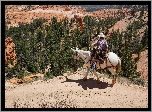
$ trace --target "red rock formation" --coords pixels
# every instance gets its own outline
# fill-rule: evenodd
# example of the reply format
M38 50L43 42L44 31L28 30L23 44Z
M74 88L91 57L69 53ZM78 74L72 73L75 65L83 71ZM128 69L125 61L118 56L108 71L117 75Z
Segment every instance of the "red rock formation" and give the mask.
M15 65L17 62L15 48L15 44L13 42L11 37L9 37L5 39L5 61L9 63L10 63L11 59L13 61L13 65Z
M74 15L74 17L76 20L76 21L80 26L80 30L82 33L84 26L84 22L83 24L82 18L76 15Z
M64 5L62 6L64 9L64 11L70 11L70 7L68 5Z

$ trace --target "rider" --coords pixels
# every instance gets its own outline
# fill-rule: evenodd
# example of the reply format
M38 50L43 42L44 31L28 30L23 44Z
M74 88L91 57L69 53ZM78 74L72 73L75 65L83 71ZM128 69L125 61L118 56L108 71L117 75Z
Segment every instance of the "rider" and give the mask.
M93 56L94 57L99 59L101 63L105 62L103 60L103 58L105 58L103 55L102 51L103 53L103 51L106 52L108 51L108 45L106 40L105 39L105 35L102 33L101 32L98 36L99 38L100 39L96 41L92 44L93 50L90 61L92 61ZM97 47L95 50L94 46L98 46ZM97 55L97 56L94 55L98 54Z

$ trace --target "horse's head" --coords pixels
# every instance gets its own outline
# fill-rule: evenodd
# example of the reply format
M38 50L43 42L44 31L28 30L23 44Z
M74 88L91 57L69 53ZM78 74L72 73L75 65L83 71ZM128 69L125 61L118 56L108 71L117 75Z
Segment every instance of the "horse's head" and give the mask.
M75 60L79 60L80 56L79 58L78 48L77 47L75 51L72 47L71 49L74 53L74 58Z

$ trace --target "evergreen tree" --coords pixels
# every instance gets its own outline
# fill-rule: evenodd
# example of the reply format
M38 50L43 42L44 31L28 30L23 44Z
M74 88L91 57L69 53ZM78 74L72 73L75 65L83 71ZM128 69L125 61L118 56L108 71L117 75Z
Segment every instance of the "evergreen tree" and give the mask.
M148 29L147 27L144 31L144 34L141 41L142 47L144 49L148 47Z
M120 18L114 18L110 17L106 19L99 19L99 22L96 22L94 18L89 16L85 16L83 20L85 22L84 31L82 34L79 30L79 26L69 32L73 25L73 21L71 18L71 25L69 26L68 20L66 17L62 22L58 22L56 17L53 17L51 23L47 25L42 24L47 21L41 18L33 21L33 23L27 24L21 24L18 28L14 28L6 29L6 33L5 37L10 36L12 37L14 42L16 45L16 50L18 63L16 67L10 71L14 74L19 74L16 76L20 77L25 75L24 71L26 70L32 73L42 72L43 74L45 69L48 65L52 65L50 71L45 74L45 76L51 78L51 77L59 75L64 72L72 68L76 68L76 64L79 64L80 68L83 64L83 61L80 59L79 63L74 62L73 56L73 52L71 50L72 47L86 48L89 50L92 38L93 33L93 29L97 29L97 33L100 34L100 29L101 27L103 32L104 32L115 24ZM131 79L135 78L139 76L139 74L136 70L136 64L134 60L132 60L132 53L136 51L139 53L141 48L140 45L148 47L148 29L145 30L145 33L140 44L140 41L138 41L138 36L136 30L142 27L143 23L139 21L137 21L127 27L127 31L123 34L119 32L119 30L113 32L108 40L110 51L116 53L121 58L122 62L122 70L120 75L125 76ZM132 43L132 36L136 39ZM123 41L127 41L124 45Z
M112 33L109 39L107 40L109 44L108 43L109 47L109 50L119 55L120 55L120 51L121 53L120 49L121 50L123 46L122 41L123 34L119 32L119 30L113 32Z

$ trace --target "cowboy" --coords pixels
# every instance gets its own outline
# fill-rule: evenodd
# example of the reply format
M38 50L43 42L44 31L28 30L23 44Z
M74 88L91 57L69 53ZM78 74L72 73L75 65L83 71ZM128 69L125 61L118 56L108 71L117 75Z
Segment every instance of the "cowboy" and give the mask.
M92 61L93 57L96 59L98 59L102 64L104 61L106 52L108 51L108 45L106 40L105 39L105 35L102 33L100 33L97 37L100 39L96 41L92 44L92 46L93 50L90 61ZM97 46L97 48L96 49L93 47Z

